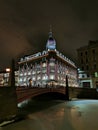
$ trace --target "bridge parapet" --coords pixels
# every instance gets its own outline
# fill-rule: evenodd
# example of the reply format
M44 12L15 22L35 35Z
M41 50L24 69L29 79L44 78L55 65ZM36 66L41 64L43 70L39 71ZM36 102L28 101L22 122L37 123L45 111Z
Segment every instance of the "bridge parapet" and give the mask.
M17 95L17 99L18 103L19 103L27 99L29 99L35 96L42 94L51 92L55 92L63 94L65 94L65 87L51 88L39 88L35 87L37 88L27 87L29 88L25 87L27 88L22 87L18 87L16 90Z

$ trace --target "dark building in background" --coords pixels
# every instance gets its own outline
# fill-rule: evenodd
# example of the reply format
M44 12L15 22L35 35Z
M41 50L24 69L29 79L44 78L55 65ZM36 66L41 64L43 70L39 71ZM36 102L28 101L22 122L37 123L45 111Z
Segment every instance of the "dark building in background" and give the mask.
M85 87L89 87L94 88L98 87L98 41L89 41L88 45L86 46L80 47L82 48L77 49L78 54L78 58L79 66L80 67L79 72L80 86Z
M18 63L19 65L19 86L37 86L41 87L50 86L66 86L66 75L68 76L69 86L76 87L78 86L77 79L77 68L73 62L61 53L60 52L56 50L56 42L52 35L52 32L50 32L49 35L49 37L46 44L46 49L41 52L39 52L35 54L23 57L22 57Z

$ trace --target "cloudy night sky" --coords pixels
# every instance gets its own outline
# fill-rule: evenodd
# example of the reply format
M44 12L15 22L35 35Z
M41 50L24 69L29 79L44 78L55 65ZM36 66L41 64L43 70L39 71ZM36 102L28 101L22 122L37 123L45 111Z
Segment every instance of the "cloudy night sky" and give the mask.
M45 48L46 42L47 42L50 25L52 25L52 27L53 35L57 43L57 50L58 50L69 57L74 61L77 59L77 53L76 49L82 46L87 45L89 40L98 40L98 0L0 0L0 70L1 70L10 65L10 61L13 57L16 61L19 57L30 54L33 54L39 51L43 51Z

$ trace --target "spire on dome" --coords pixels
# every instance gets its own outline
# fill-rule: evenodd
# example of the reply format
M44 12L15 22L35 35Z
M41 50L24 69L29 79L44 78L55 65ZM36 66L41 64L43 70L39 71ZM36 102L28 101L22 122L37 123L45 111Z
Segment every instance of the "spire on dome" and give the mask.
M50 25L49 37L50 39L52 36L52 25Z
M56 42L54 38L53 39L52 30L52 26L50 25L49 37L46 44L46 49L49 50L47 49L51 50L55 50L56 48Z

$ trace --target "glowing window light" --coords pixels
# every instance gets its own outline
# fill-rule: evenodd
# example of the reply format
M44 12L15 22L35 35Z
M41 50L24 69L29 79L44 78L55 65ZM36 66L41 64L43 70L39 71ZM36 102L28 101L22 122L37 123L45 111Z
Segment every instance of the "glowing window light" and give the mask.
M26 75L26 72L23 74Z
M45 73L46 73L46 69L43 69L42 72Z
M45 74L42 78L43 80L47 80L48 78L49 77Z
M37 80L41 79L40 75L39 77L38 75Z
M20 82L22 82L22 78L20 78Z
M26 78L24 78L24 81L26 81Z
M44 75L42 79L45 80L46 78Z
M98 72L95 72L95 77L98 77Z
M20 73L20 76L23 76L23 73Z
M31 75L31 72L29 72L28 75Z
M46 67L46 63L42 63L44 64L41 66Z
M56 64L52 62L53 63L48 64L51 66L54 66Z
M35 80L35 77L31 78L34 80Z
M35 71L33 71L32 74L35 74Z
M55 70L53 69L51 69L50 72L55 72Z
M54 75L50 75L50 79L55 79L55 76Z

